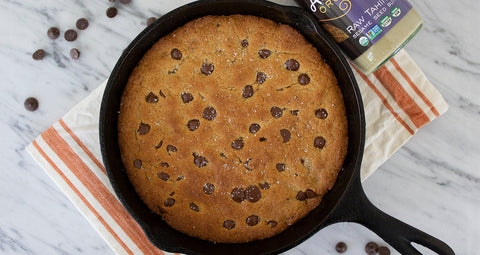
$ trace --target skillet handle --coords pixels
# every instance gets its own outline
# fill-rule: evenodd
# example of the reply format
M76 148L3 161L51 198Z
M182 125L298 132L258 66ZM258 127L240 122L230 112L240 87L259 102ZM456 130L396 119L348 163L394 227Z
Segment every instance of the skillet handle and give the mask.
M368 228L377 234L398 251L402 254L422 255L421 253L410 244L413 242L422 245L430 249L440 255L455 255L454 251L445 243L438 239L424 232L419 230L388 215L379 209L370 202L366 196L361 185L359 178L355 178L346 192L338 207L329 218L333 220L326 223L328 224L339 222L356 222Z

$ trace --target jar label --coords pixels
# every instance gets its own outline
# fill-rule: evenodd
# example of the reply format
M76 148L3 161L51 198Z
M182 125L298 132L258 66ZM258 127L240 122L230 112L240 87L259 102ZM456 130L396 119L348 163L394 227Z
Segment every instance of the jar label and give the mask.
M329 33L350 59L354 60L363 53L381 38L394 26L399 22L412 7L406 0L378 0L374 1L368 0L303 0L303 2L316 17L319 21L323 29Z

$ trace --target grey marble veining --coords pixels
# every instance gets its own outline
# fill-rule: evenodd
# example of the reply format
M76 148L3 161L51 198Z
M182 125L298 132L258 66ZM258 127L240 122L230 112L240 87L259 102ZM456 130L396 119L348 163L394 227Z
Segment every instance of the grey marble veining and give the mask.
M121 52L144 27L147 17L162 15L170 10L164 6L178 6L191 1L174 1L134 0L129 5L113 4L106 0L43 0L0 0L0 126L0 166L0 254L112 254L113 252L65 196L24 150L25 146L107 78ZM479 22L480 2L475 0L437 1L418 0L413 3L424 19L424 28L406 48L450 105L449 111L423 128L402 148L363 183L367 194L374 204L386 212L447 242L459 254L478 254L478 241L480 237L480 69L480 36L474 31ZM349 247L347 254L362 254L365 243L371 240L385 244L376 234L357 224L339 223L326 228L287 254L335 254L334 245L339 241L345 241ZM90 21L89 29L80 32L76 42L65 42L62 32L75 26L76 19L84 17ZM23 101L31 95L40 100L40 110L32 113L23 109ZM62 37L52 42L46 35L46 31L51 25L61 28ZM33 61L31 55L38 48L46 49L47 57L42 61ZM113 5L119 8L119 15L113 19L107 19L104 10ZM74 46L82 52L79 60L71 60L69 50ZM277 1L284 4L294 4L289 0Z

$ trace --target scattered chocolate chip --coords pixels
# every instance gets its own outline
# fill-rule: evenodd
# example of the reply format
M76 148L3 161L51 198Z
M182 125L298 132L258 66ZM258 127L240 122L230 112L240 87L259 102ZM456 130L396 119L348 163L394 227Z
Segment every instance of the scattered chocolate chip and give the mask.
M281 163L277 163L276 165L276 169L280 172L286 171L285 170L285 164Z
M301 161L301 164L305 166L305 160L303 158L299 161Z
M231 193L232 199L237 202L243 202L241 201L245 200L245 190L241 188L237 187L233 189Z
M211 121L213 121L216 117L216 112L215 108L214 108L210 106L204 109L203 114L202 114L204 119Z
M265 190L269 189L271 185L267 182L266 181L263 183L259 183L259 187L264 190Z
M37 60L42 60L45 56L46 54L44 50L42 49L38 49L40 50L36 50L32 55L32 57L33 59L39 61Z
M74 48L73 47L70 51L70 54L71 58L77 60L75 59L79 59L80 55L80 53L78 49Z
M182 57L182 53L179 49L175 48L171 50L171 57L176 60L180 60Z
M277 226L279 224L275 221L269 221L268 220L267 225L270 225L271 228L273 228Z
M201 168L207 165L208 163L207 159L205 157L197 155L194 155L194 163L197 167Z
M262 138L259 138L260 142L263 142L267 140L268 139L264 137L260 137Z
M254 203L260 200L261 198L261 190L255 185L250 185L250 186L246 188L245 193L246 200L250 202Z
M171 145L167 145L166 150L169 155L170 153L171 152L177 152L177 148L175 146Z
M148 133L150 130L150 125L142 123L139 126L137 133L140 135L144 135Z
M230 230L234 228L235 226L235 221L231 220L225 220L223 224L223 227L227 229L228 230Z
M106 14L108 18L113 18L117 15L118 11L115 7L111 7L106 10Z
M310 77L306 74L302 74L298 76L298 80L299 84L304 85L305 85L309 84L310 80Z
M194 131L198 129L200 125L200 120L196 119L191 119L193 120L189 120L187 125L190 131Z
M180 181L185 179L185 177L183 176L178 176L176 180L176 181Z
M283 143L287 143L291 138L291 134L289 130L285 129L281 129L280 132L281 135L283 139Z
M266 81L267 77L265 73L261 72L257 72L257 76L256 79L258 84L262 84Z
M134 167L138 169L141 169L142 165L142 161L139 159L135 159L133 163Z
M220 153L219 155L224 158L226 158L228 157L224 154L226 153Z
M214 184L210 183L205 183L203 187L203 190L205 194L209 195L213 194L214 190L215 192L215 188Z
M291 110L291 114L294 116L298 116L298 114L299 110Z
M82 18L78 19L76 23L76 27L80 30L85 30L89 25L89 23L87 19L85 18Z
M58 38L60 34L60 32L58 28L56 27L52 27L48 29L47 34L48 37L53 40Z
M258 52L258 53L261 58L264 59L268 58L271 54L271 51L267 49L263 49Z
M242 40L241 45L243 47L248 47L249 44L247 39L243 39L245 40Z
M131 0L119 0L119 2L123 4L127 4L131 2Z
M382 246L381 245L378 249L378 254L381 255L390 255L390 251L388 247Z
M347 246L344 242L340 242L336 244L335 249L338 253L342 253L346 252L347 248Z
M158 102L158 96L157 96L152 92L151 92L146 96L145 100L146 98L146 102L150 103L154 103Z
M164 172L160 172L162 173L158 173L157 176L158 178L164 181L166 181L170 179L170 178L169 174L168 174Z
M298 70L300 66L299 62L294 59L290 59L286 61L284 65L288 70L292 71L296 71Z
M194 212L199 212L199 208L195 203L191 202L190 202L189 206L191 210L196 211Z
M201 66L201 72L206 75L208 76L212 74L214 70L214 65L210 63L206 63Z
M323 137L319 136L320 137L316 137L314 141L314 147L321 149L323 149L325 145L326 141Z
M284 111L280 108L276 106L273 106L270 111L271 115L275 118L280 118L282 116L283 112Z
M193 101L194 98L192 94L185 92L184 91L181 95L181 96L183 103L188 103L192 101Z
M365 247L365 251L367 254L372 255L377 253L379 247L378 246L375 242L371 242L367 243Z
M307 199L315 198L317 195L313 190L309 189L308 188L305 192L305 195Z
M171 198L167 198L164 202L164 204L166 207L170 207L174 205L175 203L175 199Z
M260 217L255 215L253 215L249 216L246 220L246 223L250 226L254 226L258 224L260 220Z
M38 109L39 104L37 99L32 97L30 97L25 100L24 105L25 109L32 112Z
M146 24L148 26L149 26L154 23L157 19L155 17L151 17L147 19Z
M243 94L241 95L245 98L248 98L253 96L254 92L253 87L250 85L246 85L243 90Z
M166 96L161 89L160 91L159 89L159 95L163 97L164 98L166 98Z
M242 138L241 138L234 140L231 145L232 148L237 150L241 150L243 148L244 144L244 142Z
M302 201L306 200L306 196L304 192L303 191L299 191L296 196L296 199L300 201Z
M166 162L161 162L160 165L162 167L168 168L169 166L170 165Z
M320 108L322 109L317 109L315 112L315 116L321 119L323 119L327 118L328 114L329 113L325 110L327 109Z
M163 140L161 140L158 145L155 146L155 149L157 149L161 148L163 144Z
M172 192L168 195L172 196L176 193L174 192Z
M255 124L251 124L249 128L249 132L253 134L258 132L260 130L261 126L259 124L253 123Z
M70 42L75 41L77 38L77 32L75 30L71 29L67 30L64 34L65 41L66 40Z

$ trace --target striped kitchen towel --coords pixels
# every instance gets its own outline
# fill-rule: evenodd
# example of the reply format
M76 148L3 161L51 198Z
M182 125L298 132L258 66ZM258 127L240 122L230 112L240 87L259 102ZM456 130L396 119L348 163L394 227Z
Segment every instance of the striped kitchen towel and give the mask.
M38 163L70 199L117 254L165 254L150 243L139 226L123 207L113 192L101 161L98 127L99 111L105 82L94 91L50 128L39 136L26 149ZM372 75L366 76L354 68L354 72L360 87L364 103L366 116L366 143L364 159L362 165L362 180L370 175L420 128L446 111L448 107L443 98L428 80L406 51L402 50L392 59Z

